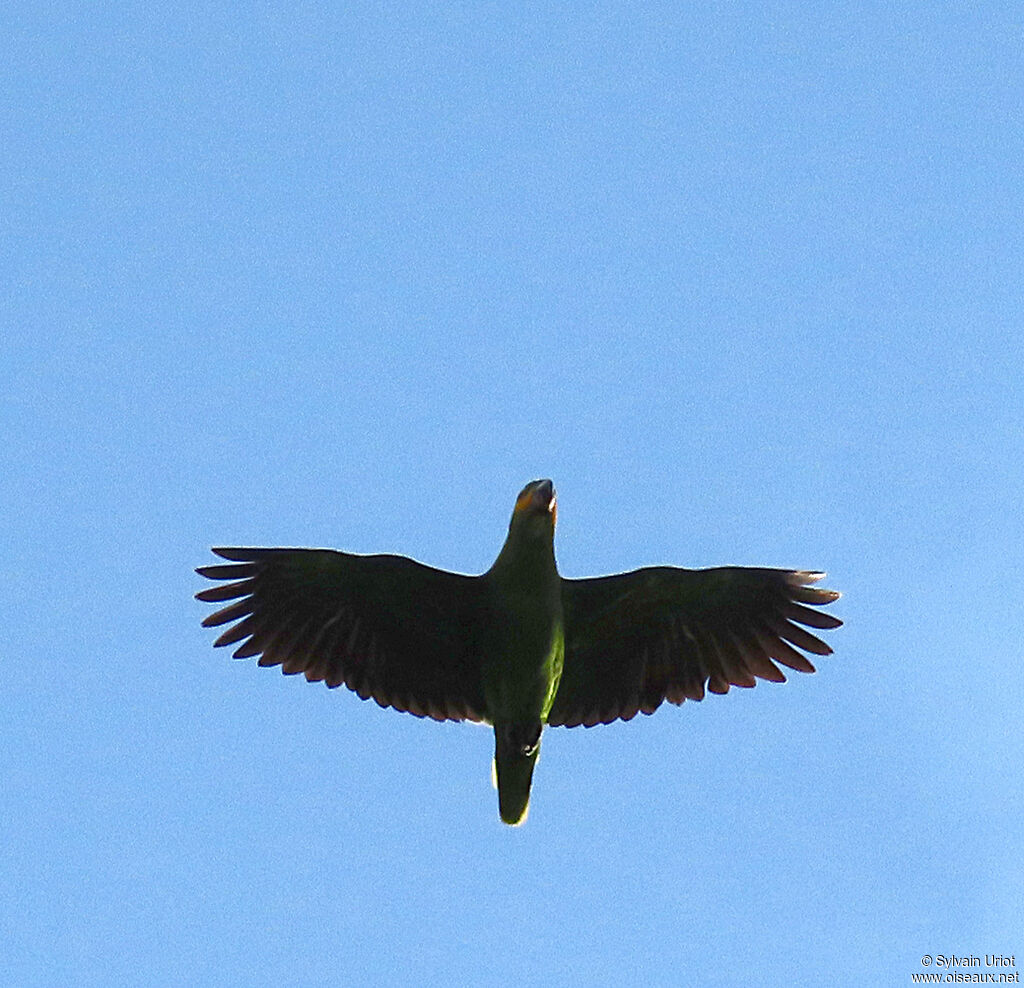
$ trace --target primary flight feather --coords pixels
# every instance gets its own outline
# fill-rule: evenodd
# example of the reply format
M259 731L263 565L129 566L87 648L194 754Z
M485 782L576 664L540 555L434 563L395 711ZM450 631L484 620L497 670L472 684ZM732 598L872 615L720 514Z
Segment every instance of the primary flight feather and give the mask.
M221 583L195 595L200 601L228 604L203 620L204 627L229 625L214 645L235 645L234 658L259 657L259 664L350 690L383 706L438 720L471 720L493 725L500 818L508 825L524 821L544 726L594 726L653 712L666 700L675 704L755 684L757 678L783 683L781 665L804 673L815 669L803 653L827 655L833 650L807 628L833 630L843 622L815 608L835 601L840 594L813 586L824 573L740 567L694 570L663 566L596 578L567 580L559 575L554 557L555 493L550 479L527 484L517 498L506 540L492 567L479 577L446 572L397 555L356 555L332 550L297 548L217 548L212 551L230 563L199 567L198 574Z

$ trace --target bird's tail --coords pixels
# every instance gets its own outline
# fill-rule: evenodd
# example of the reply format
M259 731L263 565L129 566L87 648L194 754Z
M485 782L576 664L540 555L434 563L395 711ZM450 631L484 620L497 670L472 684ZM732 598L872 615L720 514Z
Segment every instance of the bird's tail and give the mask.
M538 757L541 726L540 722L530 725L506 724L496 725L495 780L499 795L499 811L502 822L513 826L522 824L527 817L533 771Z

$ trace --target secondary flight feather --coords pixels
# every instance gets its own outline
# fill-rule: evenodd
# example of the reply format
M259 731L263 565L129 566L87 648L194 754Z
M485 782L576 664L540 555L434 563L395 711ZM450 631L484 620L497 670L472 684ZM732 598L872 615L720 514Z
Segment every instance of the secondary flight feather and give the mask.
M419 717L483 722L493 726L500 819L517 825L525 820L542 731L548 726L592 726L652 713L666 700L676 705L764 680L785 682L780 665L803 673L816 671L805 654L828 655L833 650L812 632L837 628L842 621L818 609L838 599L839 593L813 586L825 574L809 571L739 567L694 570L662 566L585 580L560 577L554 557L556 498L551 480L528 483L517 497L505 543L491 568L479 577L446 572L398 555L357 555L333 550L296 548L214 548L227 563L200 567L196 572L218 583L195 595L201 601L226 605L203 620L204 627L227 626L213 644L236 647L233 654L335 687L344 685L361 697Z

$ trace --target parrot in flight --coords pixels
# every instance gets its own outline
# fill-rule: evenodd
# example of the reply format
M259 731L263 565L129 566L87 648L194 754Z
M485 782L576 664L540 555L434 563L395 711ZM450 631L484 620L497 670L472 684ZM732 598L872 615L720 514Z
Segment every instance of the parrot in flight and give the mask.
M654 712L665 700L677 705L763 680L785 682L780 665L805 673L816 671L803 652L825 656L833 649L805 628L835 629L843 622L815 608L834 602L840 593L813 586L824 573L748 567L698 569L658 566L595 578L567 579L558 574L554 551L556 496L550 479L529 482L517 496L506 540L491 568L478 577L440 570L399 555L362 555L312 548L214 548L213 552L229 563L199 567L197 573L219 583L195 595L203 603L230 603L203 619L203 627L228 625L214 645L238 645L234 658L259 657L259 664L350 690L385 707L436 720L483 722L495 732L494 773L502 822L515 826L526 819L533 775L544 727L606 724Z

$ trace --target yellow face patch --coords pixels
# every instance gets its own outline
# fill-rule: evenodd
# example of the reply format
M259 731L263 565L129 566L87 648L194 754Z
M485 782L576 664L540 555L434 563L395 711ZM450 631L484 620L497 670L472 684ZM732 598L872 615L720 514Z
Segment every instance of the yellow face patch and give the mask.
M522 491L515 504L515 512L518 513L527 509L531 506L533 498L533 487L529 486Z

